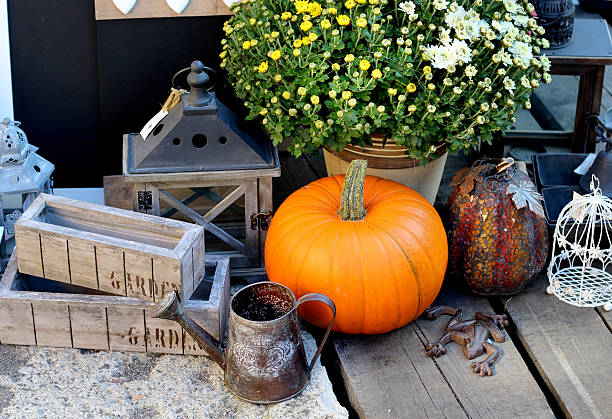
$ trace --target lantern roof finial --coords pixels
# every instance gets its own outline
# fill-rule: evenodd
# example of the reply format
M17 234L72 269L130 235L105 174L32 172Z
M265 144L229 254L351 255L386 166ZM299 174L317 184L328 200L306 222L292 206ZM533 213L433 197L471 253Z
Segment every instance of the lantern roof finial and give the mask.
M210 78L206 71L207 67L199 60L196 60L191 63L190 70L191 70L187 77L187 82L190 87L190 91L188 95L185 95L183 99L185 104L189 106L200 107L206 106L212 102L212 96L205 87L209 83Z

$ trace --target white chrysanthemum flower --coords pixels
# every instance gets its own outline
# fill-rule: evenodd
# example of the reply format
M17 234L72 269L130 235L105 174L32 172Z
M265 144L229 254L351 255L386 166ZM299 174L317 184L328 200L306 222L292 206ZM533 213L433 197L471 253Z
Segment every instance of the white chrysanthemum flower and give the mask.
M416 16L415 12L416 8L415 2L411 1L407 1L409 2L403 2L399 4L398 9L403 12L409 15L409 17L414 16Z
M531 45L524 42L515 42L508 50L512 53L513 57L523 64L525 66L529 66L530 62L533 57L532 49Z
M544 71L548 72L550 69L551 64L549 59L545 55L541 55L543 56L540 56L540 62Z
M504 7L505 7L507 11L511 13L515 13L518 9L518 6L515 0L503 0Z
M454 49L454 53L458 60L462 61L464 63L470 63L472 56L472 50L470 49L465 41L454 40L450 47L452 49Z
M499 53L498 53L501 59L501 62L506 66L511 66L512 64L512 58L510 54L502 49Z
M448 1L446 0L433 0L433 5L436 10L444 10L446 9L448 5Z
M471 80L477 74L477 70L475 66L471 65L468 65L465 69L465 75Z
M503 81L504 88L510 92L512 95L514 92L515 87L516 89L516 85L515 81L507 76L506 76Z
M449 44L451 39L450 34L450 29L440 28L440 30L439 41L443 44Z
M516 15L513 17L515 25L525 27L528 25L529 17L524 15Z
M520 80L521 85L526 88L530 88L531 86L529 78L525 75L523 75Z

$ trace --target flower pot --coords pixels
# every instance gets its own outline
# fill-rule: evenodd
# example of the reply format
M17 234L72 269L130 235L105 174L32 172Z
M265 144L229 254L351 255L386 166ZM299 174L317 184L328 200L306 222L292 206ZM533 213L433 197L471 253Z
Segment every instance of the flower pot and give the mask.
M384 144L382 138L372 138L372 144L363 147L347 145L341 153L324 149L324 154L327 172L329 176L345 173L350 162L355 159L364 159L368 161L367 174L381 177L401 183L417 191L431 203L434 203L439 187L447 158L448 153L444 150L424 166L421 166L419 160L411 158L405 154L405 147L397 145L390 141Z

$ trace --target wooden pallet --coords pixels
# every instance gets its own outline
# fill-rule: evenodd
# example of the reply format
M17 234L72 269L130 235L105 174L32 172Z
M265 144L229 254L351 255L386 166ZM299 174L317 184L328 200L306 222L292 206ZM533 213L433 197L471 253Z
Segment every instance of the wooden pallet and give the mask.
M160 300L167 291L174 289L181 292L183 297L191 295L204 270L204 231L202 227L187 223L41 193L15 225L16 237L16 248L20 256L18 262L20 272L40 277L115 294L151 301Z
M176 322L151 318L150 314L156 303L123 296L104 295L99 291L19 273L17 269L17 258L14 252L0 283L0 340L1 344L33 345L119 351L204 355L205 351ZM183 302L185 313L216 338L222 337L226 326L230 290L229 271L229 258L206 261L206 273L193 294Z

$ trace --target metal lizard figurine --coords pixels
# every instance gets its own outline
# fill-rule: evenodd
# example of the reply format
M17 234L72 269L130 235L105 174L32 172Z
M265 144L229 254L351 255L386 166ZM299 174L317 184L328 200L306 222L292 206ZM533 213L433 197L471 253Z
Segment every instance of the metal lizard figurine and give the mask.
M427 343L426 350L429 357L438 357L446 352L445 345L451 340L463 346L464 355L469 359L474 359L486 351L488 357L483 361L472 363L473 372L482 376L493 375L491 367L497 359L499 354L497 349L487 341L490 336L495 342L502 343L506 340L502 330L509 324L505 315L488 314L477 312L474 319L468 320L462 320L462 311L448 306L435 306L427 309L424 314L427 319L436 320L440 315L447 314L453 316L447 324L444 335L435 343Z

